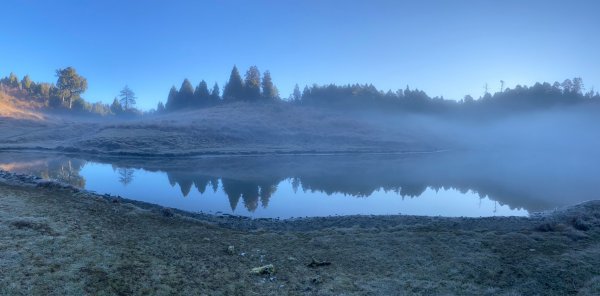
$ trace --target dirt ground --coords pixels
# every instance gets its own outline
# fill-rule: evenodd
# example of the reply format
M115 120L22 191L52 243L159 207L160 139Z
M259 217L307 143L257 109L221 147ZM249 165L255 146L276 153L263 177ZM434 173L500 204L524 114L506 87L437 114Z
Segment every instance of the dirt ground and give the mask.
M25 176L3 172L0 177L0 295L334 295L600 295L600 201L590 202L555 212L524 218L453 218L398 216L358 216L304 219L279 221L190 214L132 201L94 194ZM271 264L270 273L252 274L251 269Z

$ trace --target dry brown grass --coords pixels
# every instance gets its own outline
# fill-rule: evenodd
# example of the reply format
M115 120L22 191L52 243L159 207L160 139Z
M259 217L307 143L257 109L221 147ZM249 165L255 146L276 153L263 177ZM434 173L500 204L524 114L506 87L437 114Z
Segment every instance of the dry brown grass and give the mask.
M35 111L35 109L39 108L39 103L19 99L10 94L4 92L0 90L0 117L15 119L42 120L46 118L39 112Z

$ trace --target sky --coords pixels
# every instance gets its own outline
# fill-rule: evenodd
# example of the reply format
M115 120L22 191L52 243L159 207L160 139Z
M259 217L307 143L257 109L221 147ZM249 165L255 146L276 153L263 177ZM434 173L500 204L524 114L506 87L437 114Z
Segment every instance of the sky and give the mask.
M196 86L203 78L211 86L216 82L223 88L234 64L238 66L242 75L249 66L256 65L261 71L269 70L282 97L288 97L295 85L370 83L383 90L411 87L424 90L431 96L443 96L448 99L460 99L467 94L477 97L483 94L485 84L492 91L499 90L502 79L509 88L519 84L530 85L538 81L562 81L567 78L582 77L586 88L600 88L600 1L510 0L369 1L309 0L232 1L82 0L3 0L0 16L0 77L13 72L21 77L27 73L35 81L56 82L55 70L71 66L87 79L89 87L82 97L91 102L101 101L109 103L126 84L134 90L138 98L138 107L147 110L165 101L171 86L179 87L186 77Z

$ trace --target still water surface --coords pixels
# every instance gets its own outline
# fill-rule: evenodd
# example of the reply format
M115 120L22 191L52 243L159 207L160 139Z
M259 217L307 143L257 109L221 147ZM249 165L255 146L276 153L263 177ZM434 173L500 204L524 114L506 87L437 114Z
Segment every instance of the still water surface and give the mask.
M575 159L537 158L530 155L511 156L512 161L504 161L504 156L475 156L456 153L412 155L361 155L265 156L211 157L172 160L164 159L98 159L50 154L16 153L0 153L0 169L37 175L45 178L58 180L99 193L107 193L193 212L280 218L360 214L399 214L441 216L522 216L534 211L543 211L592 199L598 191L597 178L600 172L594 162Z

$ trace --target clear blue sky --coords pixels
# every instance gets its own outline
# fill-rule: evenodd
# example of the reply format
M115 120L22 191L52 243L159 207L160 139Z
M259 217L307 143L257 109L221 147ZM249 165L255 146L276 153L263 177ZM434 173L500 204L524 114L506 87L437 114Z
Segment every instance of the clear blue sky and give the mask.
M317 1L274 0L268 1L198 1L52 0L6 0L1 3L0 24L0 75L4 76L12 71L21 76L28 74L36 81L55 81L54 69L72 66L88 79L89 89L83 96L88 100L110 102L126 83L137 93L139 108L153 108L159 100L165 100L171 85L179 86L186 76L195 85L203 78L211 85L216 81L222 87L235 63L243 74L250 65L257 65L261 71L269 69L283 97L287 97L295 84L354 83L371 83L384 90L402 88L407 85L425 90L428 94L460 99L466 94L481 95L486 82L492 91L499 88L499 80L505 80L507 85L530 84L536 81L552 81L579 76L583 77L585 86L600 88L600 1L455 0L437 1Z

